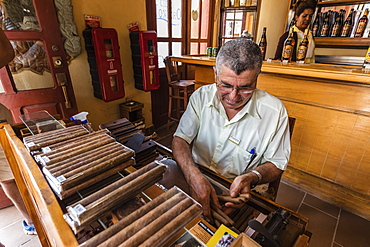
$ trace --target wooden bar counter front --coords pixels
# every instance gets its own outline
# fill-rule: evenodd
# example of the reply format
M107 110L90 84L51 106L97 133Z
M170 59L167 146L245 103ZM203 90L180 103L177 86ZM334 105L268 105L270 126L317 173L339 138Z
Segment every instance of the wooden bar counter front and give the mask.
M295 63L284 65L279 62L263 62L262 71L258 79L258 88L266 91L282 100L286 107L290 117L296 118L292 143L292 151L289 165L283 176L284 180L319 197L324 200L369 219L370 219L370 184L368 180L370 175L370 74L363 73L360 67L314 64L297 65ZM180 56L172 59L194 66L197 87L214 82L213 66L215 65L215 58Z

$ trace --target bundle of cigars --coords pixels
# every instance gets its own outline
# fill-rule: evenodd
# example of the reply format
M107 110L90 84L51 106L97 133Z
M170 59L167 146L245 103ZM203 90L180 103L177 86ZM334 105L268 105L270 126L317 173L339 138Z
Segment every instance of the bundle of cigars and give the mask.
M186 225L201 214L202 210L200 205L176 187L173 187L154 199L137 210L122 219L112 226L83 243L79 246L88 247L96 246L100 247L107 246L125 246L129 247L134 246L144 246L151 247L162 246L180 231Z
M122 176L122 178L110 184L71 204L66 207L68 213L63 216L74 232L77 233L90 223L96 220L105 213L116 209L125 203L133 199L143 191L162 179L166 167L157 162L153 162L134 172L126 176Z
M64 212L63 217L76 235L80 234L91 225L117 210L127 207L132 201L142 198L142 192L162 179L167 166L160 161L152 162L131 173L125 168L135 165L135 153L129 148L115 140L108 129L102 129L90 133L83 126L79 125L23 138L24 143L39 164L46 178L54 192L61 200L61 205ZM179 189L174 187L148 203L144 203L139 207L128 210L130 213L114 224L85 242L81 246L160 246L176 234L187 224L201 214L201 206Z
M39 142L35 142L36 137L32 140L34 145L30 147L38 146L40 151L34 155L35 160L43 167L42 170L51 187L61 200L86 187L90 186L100 180L110 176L118 171L125 169L126 167L134 165L134 151L117 142L109 135L109 131L105 129L90 133L85 131L83 126L74 126L63 129L65 131L58 131L59 142L52 142L52 139ZM51 137L53 137L53 131L49 131ZM29 143L28 137L24 142ZM70 134L75 132L79 134Z
M108 129L113 137L119 142L124 145L135 135L142 134L142 131L136 128L127 118L122 118L117 120L110 122L102 124L98 127L101 129ZM139 150L135 152L135 167L140 167L144 165L154 161L158 155L156 148L157 144L152 139L151 141L152 136L144 136L142 144Z

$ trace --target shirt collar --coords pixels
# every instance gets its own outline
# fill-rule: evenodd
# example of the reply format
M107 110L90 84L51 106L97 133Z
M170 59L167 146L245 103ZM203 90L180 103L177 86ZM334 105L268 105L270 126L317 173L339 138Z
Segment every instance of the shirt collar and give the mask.
M259 93L259 89L257 87L251 98L248 102L237 114L232 120L233 121L237 121L243 117L247 114L248 114L255 118L260 119L261 119L261 117L258 112L257 106L257 102ZM211 92L214 96L210 98L212 99L207 103L207 107L214 107L220 114L226 118L227 118L225 110L220 100L217 96L217 90L216 83L214 83L211 88Z

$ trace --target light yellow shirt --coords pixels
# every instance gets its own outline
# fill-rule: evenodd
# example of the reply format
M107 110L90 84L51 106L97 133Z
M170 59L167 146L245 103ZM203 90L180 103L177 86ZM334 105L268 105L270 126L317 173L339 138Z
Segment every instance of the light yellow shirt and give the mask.
M260 89L256 89L251 99L247 104L234 118L229 121L223 106L218 98L216 93L217 89L215 84L203 86L192 94L188 106L180 121L179 125L174 135L180 137L190 144L193 143L192 155L196 163L207 167L227 178L232 179L241 174L246 169L252 169L265 162L269 161L276 165L280 170L285 170L289 160L290 154L290 139L288 125L288 117L286 109L280 100ZM252 156L251 151L254 147L257 155L248 168L247 166Z

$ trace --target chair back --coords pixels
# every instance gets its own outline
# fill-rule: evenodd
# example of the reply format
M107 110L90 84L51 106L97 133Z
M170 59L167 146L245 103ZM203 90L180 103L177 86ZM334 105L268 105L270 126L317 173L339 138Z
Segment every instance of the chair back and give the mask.
M178 63L176 61L172 61L171 57L169 56L167 56L164 60L164 61L166 68L166 72L168 83L170 84L173 82L179 81L178 67Z
M273 200L274 201L275 201L278 189L280 184L280 179L281 181L282 173L277 179L269 183L269 188L273 188L273 189L275 193ZM295 123L296 119L297 118L289 117L288 118L289 123L290 139L291 139Z

